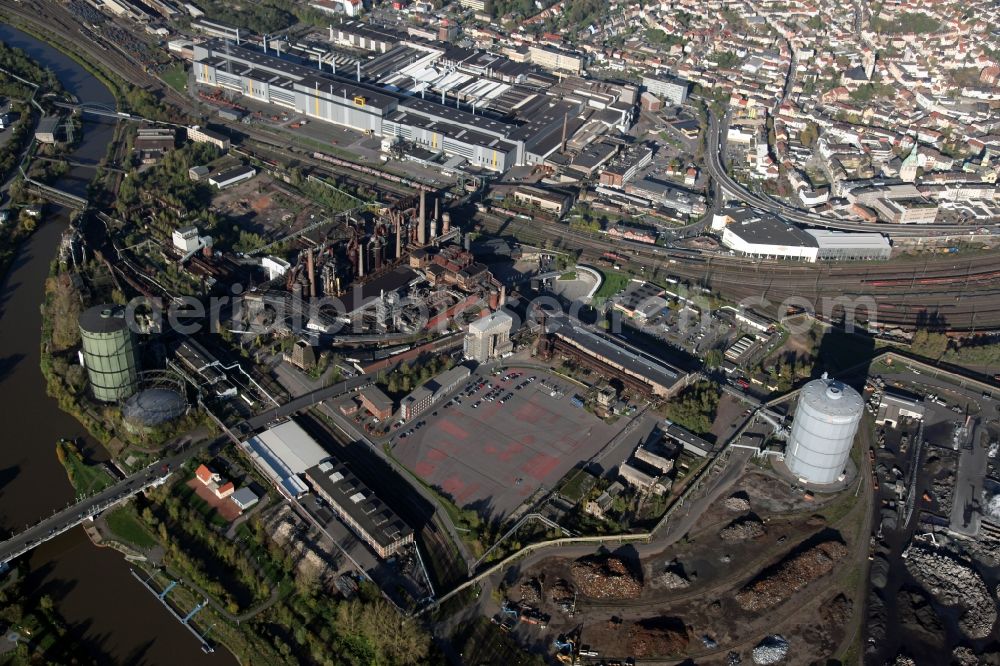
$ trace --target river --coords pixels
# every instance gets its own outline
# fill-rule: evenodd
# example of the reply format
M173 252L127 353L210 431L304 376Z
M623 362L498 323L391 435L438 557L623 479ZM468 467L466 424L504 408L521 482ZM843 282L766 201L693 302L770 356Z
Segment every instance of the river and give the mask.
M84 436L84 428L48 397L38 363L44 282L69 218L66 212L48 205L46 218L21 248L0 286L0 395L4 428L0 454L0 527L5 532L16 531L72 501L75 493L55 455L55 442L61 437ZM79 527L30 552L28 580L34 595L49 595L68 624L71 635L91 659L110 664L216 664L236 663L224 649L206 656L193 636L168 614L164 607L130 575L128 564L117 551L93 546ZM114 105L114 97L100 82L76 62L54 48L6 25L0 25L0 41L22 49L55 72L65 89L82 101ZM113 121L85 118L82 139L73 157L91 163L103 157L113 134ZM84 197L93 169L76 167L53 185ZM106 459L107 454L89 438L86 451L96 459Z

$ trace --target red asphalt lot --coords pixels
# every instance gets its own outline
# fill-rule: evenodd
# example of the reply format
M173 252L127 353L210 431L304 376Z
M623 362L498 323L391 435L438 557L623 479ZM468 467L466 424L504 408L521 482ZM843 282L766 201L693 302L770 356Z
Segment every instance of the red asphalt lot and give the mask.
M512 388L524 378L504 383L514 395L506 404L485 401L475 410L471 405L490 390L484 389L470 398L462 397L463 404L444 408L443 402L416 418L426 420L427 424L404 439L395 439L394 455L429 484L442 490L460 507L474 507L489 517L506 516L541 486L550 488L578 462L592 456L623 427L624 421L610 426L583 409L571 406L572 392L557 400L541 390L537 381L517 391Z

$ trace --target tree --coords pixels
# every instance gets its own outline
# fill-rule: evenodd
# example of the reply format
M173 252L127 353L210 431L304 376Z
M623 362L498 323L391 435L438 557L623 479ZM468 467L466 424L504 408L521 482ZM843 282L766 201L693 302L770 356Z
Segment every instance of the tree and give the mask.
M719 392L713 383L706 381L699 381L687 387L666 405L667 416L674 422L689 430L698 434L708 433L711 429L719 402Z
M724 355L719 349L711 349L706 354L704 361L705 367L710 369L720 368L724 360Z
M937 360L947 351L949 342L947 336L942 333L936 332L931 332L925 329L918 329L914 334L911 344L911 348L914 353L936 360Z

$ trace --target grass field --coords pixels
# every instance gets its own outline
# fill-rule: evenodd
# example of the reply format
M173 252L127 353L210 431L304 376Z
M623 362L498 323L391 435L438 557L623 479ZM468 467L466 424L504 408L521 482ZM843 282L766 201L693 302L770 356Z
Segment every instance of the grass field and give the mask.
M89 495L100 492L112 485L114 481L107 471L101 465L88 465L74 445L60 442L57 446L57 457L66 470L69 480L79 494L84 495Z
M177 65L163 72L162 77L163 81L179 92L184 93L188 77L183 63L178 63Z
M121 540L142 549L152 548L158 543L149 532L138 520L130 507L119 507L104 517L113 534Z
M618 272L608 270L606 271L601 271L604 279L600 288L595 294L595 298L600 299L606 299L616 294L627 286L630 280L629 275Z
M559 489L560 494L572 501L579 502L590 490L596 482L596 479L591 473L575 468L567 474L565 483Z

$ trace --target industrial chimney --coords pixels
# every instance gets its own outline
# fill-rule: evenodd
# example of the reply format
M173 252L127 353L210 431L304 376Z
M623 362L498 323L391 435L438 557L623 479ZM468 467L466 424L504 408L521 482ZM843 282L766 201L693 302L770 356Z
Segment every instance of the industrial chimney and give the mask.
M309 285L310 295L311 299L316 297L316 287L315 270L313 254L313 250L310 248L307 253L307 266Z
M417 241L421 246L426 245L427 240L426 219L426 192L421 189L420 197L417 237Z

